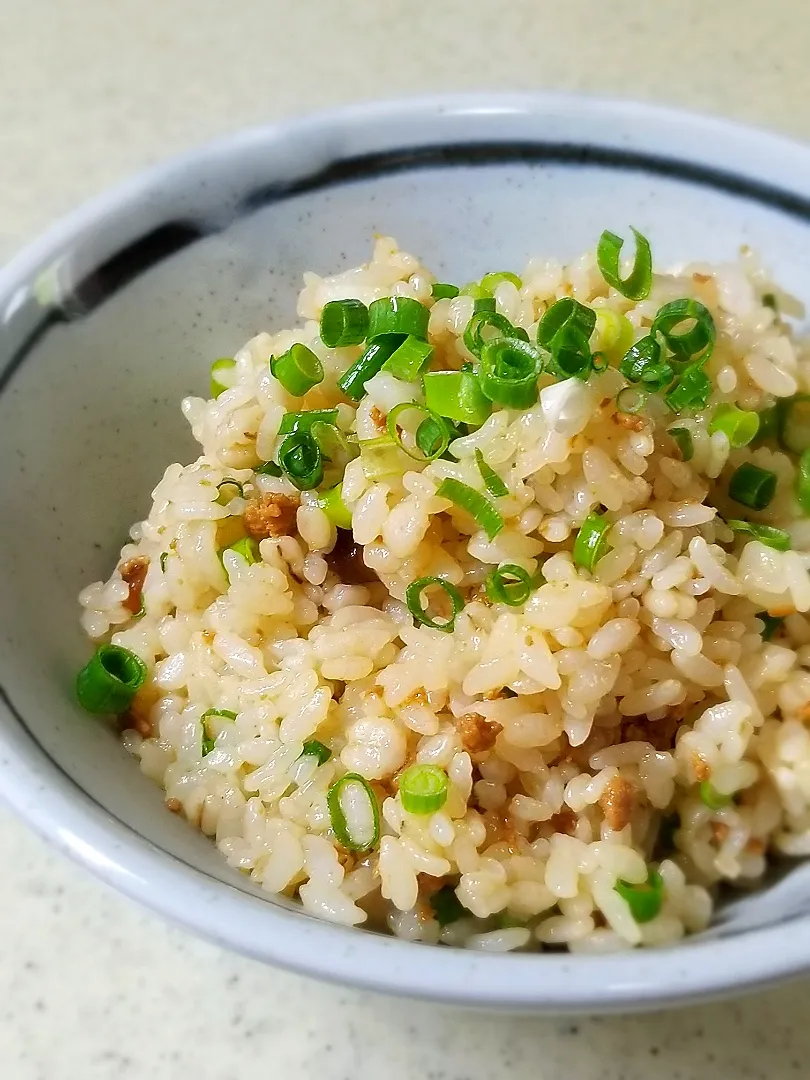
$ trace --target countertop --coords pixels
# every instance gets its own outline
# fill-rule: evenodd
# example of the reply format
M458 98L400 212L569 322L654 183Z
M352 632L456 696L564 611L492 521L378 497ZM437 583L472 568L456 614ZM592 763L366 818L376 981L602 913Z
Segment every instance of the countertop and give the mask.
M624 0L508 0L444 0L441 4L322 0L248 2L244 0L4 0L0 60L0 258L5 258L62 213L137 168L227 130L345 102L441 90L561 88L656 100L727 115L810 139L810 13L794 0L656 0L655 4ZM810 981L732 1002L634 1018L536 1019L476 1015L332 988L258 965L200 941L123 899L51 850L4 811L0 811L0 1076L9 1080L111 1080L117 1078L232 1080L243 1075L328 1080L385 1076L391 1080L485 1080L496 1077L539 1080L671 1080L807 1076L810 1071Z

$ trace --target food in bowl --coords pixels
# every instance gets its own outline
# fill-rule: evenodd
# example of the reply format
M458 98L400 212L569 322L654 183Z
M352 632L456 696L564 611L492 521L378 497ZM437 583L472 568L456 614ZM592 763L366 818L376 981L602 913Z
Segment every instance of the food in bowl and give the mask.
M708 926L719 883L756 884L773 856L810 852L810 393L810 363L789 319L800 309L773 286L747 250L735 265L694 264L662 274L639 233L632 267L622 265L622 240L606 231L595 250L566 267L549 258L533 258L521 274L494 272L464 287L444 283L387 237L376 240L371 262L328 278L306 273L298 307L300 328L261 334L211 368L211 398L186 398L182 408L203 451L193 465L170 464L109 579L81 592L82 626L99 648L78 679L78 699L91 712L118 716L125 746L166 793L166 806L211 836L227 861L271 893L298 897L306 910L337 922L386 927L403 938L500 951L555 946L589 952L667 943Z

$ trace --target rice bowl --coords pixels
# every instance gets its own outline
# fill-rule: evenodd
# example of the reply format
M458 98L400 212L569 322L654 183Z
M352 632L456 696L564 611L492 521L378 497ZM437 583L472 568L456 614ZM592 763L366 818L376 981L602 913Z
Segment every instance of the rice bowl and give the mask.
M203 451L195 463L169 466L111 577L82 591L82 625L101 650L81 692L93 711L120 713L125 746L166 793L166 805L211 836L226 860L270 893L297 896L307 911L336 922L383 926L403 938L499 952L563 946L581 953L669 943L709 925L718 884L750 885L762 878L771 856L806 854L810 845L809 627L808 531L803 463L808 360L789 323L798 310L745 251L738 264L655 268L647 290L609 283L595 251L564 267L548 255L462 288L438 285L428 267L381 237L368 264L328 277L306 274L298 306L300 328L260 334L212 369L213 396L185 400L182 408ZM130 689L112 710L98 681L111 659L131 665L112 673ZM350 343L325 346L324 311L339 312ZM361 364L373 344L393 335L398 340L377 371ZM509 351L482 395L482 365L506 340ZM686 300L686 330L660 316ZM540 359L532 378L512 376L532 352ZM375 309L383 321L372 339L368 320ZM416 322L384 323L404 310ZM701 328L711 338L678 340Z

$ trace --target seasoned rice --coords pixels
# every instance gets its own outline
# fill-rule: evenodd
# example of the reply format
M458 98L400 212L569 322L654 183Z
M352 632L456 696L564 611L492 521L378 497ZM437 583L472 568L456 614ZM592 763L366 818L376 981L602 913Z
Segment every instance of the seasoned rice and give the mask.
M706 368L713 387L707 407L677 417L653 394L635 415L616 408L624 382L616 360L586 381L541 376L539 402L521 411L497 407L480 427L455 438L448 454L426 465L407 455L382 476L357 455L345 467L341 497L351 515L351 537L330 518L319 494L256 468L276 457L284 413L337 407L337 426L351 441L379 438L395 405L421 399L421 387L380 371L369 380L359 403L344 397L336 381L363 351L359 345L330 349L320 341L318 317L328 300L410 297L429 307L428 341L436 348L432 367L457 369L472 359L463 338L475 306L471 295L432 300L430 270L382 237L369 264L328 277L305 274L295 329L259 334L236 353L226 389L213 399L187 398L181 407L203 452L193 464L170 464L109 579L81 592L82 625L92 640L122 646L144 661L148 676L122 720L124 745L165 793L167 805L211 838L229 864L273 894L295 895L309 912L340 923L384 926L402 938L494 951L562 946L581 952L667 944L709 925L718 885L747 886L763 877L769 858L810 854L810 524L795 497L797 459L772 440L736 448L708 423L721 402L760 412L810 387L808 355L768 296L774 290L748 251L736 265L694 265L655 275L649 296L635 303L606 285L592 253L565 267L550 259L532 258L518 283L505 277L493 291L498 312L534 340L539 319L555 300L571 296L599 313L590 348L609 353L617 315L641 338L664 303L686 297L706 305L718 330ZM348 850L326 798L346 773L365 779L380 811L380 836L371 850ZM484 491L476 450L507 488L494 502L506 525L492 539L468 513L436 494L444 478ZM415 622L405 598L410 582L436 576L456 587L465 602L451 634ZM403 806L398 777L412 764L436 765L447 775L448 799L432 813L411 813ZM303 342L320 358L326 377L302 398L292 397L271 373L268 361ZM745 461L777 474L777 493L766 509L754 513L728 499L728 478ZM493 603L483 584L504 562L525 568L534 587L522 606ZM591 513L605 515L609 549L590 570L573 561L576 533ZM645 884L651 871L660 876L661 904L652 919L637 919L625 891ZM724 524L729 517L774 526L790 534L791 550L779 551ZM695 454L685 462L667 428L686 428ZM363 806L346 800L349 827L362 829ZM314 739L332 753L325 762L302 750ZM763 611L780 620L764 635ZM450 902L453 917L442 915L436 897Z

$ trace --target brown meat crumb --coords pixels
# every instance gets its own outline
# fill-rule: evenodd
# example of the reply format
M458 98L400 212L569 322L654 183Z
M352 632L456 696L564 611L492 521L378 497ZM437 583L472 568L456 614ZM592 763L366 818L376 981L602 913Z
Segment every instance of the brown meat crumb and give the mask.
M642 417L629 413L618 411L614 414L614 421L621 426L627 429L637 432L643 429L645 425L645 421Z
M172 797L165 799L165 805L168 810L173 813L182 813L182 804L179 799Z
M699 272L695 272L692 276L695 282L700 284L704 284L711 281L711 276Z
M419 885L419 895L424 899L431 897L443 887L449 879L445 877L437 877L424 873L419 873L417 877Z
M337 539L333 549L326 557L327 563L343 584L351 585L360 585L379 582L379 578L374 571L365 564L363 554L364 548L355 542L351 532L340 528L337 532Z
M290 534L293 528L298 507L298 500L283 494L275 494L271 493L252 498L247 503L244 514L244 525L248 534L258 540Z
M477 713L471 713L463 716L455 721L456 728L461 738L464 749L472 755L491 750L503 726L493 721L488 721Z
M637 793L634 785L622 777L617 777L609 783L599 800L599 804L603 812L605 819L612 830L618 831L625 827L630 821L637 802Z
M483 821L486 831L486 845L502 844L515 854L519 849L519 840L517 831L510 817L505 812L492 810L486 812L483 816Z
M744 849L746 853L755 856L763 855L765 851L765 844L763 840L759 838L753 837L747 843Z
M142 591L150 560L145 556L138 556L128 560L119 567L119 571L123 580L129 587L128 596L122 605L134 615L141 611L142 601Z
M714 839L718 844L722 844L727 837L730 831L729 826L723 822L717 821L712 821L711 825L711 829Z
M570 835L574 833L577 822L577 817L573 810L564 806L561 810L550 818L548 823L555 833L562 833Z
M387 427L386 420L386 416L377 406L373 406L369 413L369 418L376 430L382 434L386 433Z
M150 718L152 709L160 696L160 691L153 685L146 683L135 695L127 711L120 716L119 723L120 730L136 730L144 739L153 737L155 733L154 726Z
M700 782L709 780L711 775L711 769L709 765L702 756L701 754L696 751L691 756L692 765L696 779Z
M656 751L668 751L673 749L677 732L683 722L683 717L680 711L655 721L646 721L641 717L633 718L622 724L620 742L649 742Z

